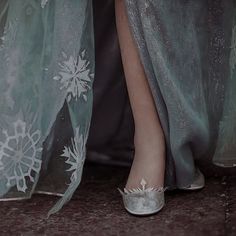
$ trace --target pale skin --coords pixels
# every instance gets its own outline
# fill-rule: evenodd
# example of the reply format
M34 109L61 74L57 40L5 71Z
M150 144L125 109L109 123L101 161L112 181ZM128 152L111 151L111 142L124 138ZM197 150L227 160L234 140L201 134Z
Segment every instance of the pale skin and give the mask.
M139 53L134 40L130 29L125 7L124 0L115 0L116 16L116 20L118 35L120 46L127 87L135 124L135 133L134 137L135 153L134 158L128 179L125 187L129 189L140 187L140 182L143 177L146 181L148 187L164 187L165 159L165 141L163 132L158 115L154 101L152 96L144 69L140 60Z

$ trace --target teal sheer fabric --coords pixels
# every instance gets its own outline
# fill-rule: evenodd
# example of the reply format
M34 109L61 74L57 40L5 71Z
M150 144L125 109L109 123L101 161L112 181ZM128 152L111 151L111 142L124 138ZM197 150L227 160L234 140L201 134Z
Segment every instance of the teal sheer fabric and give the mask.
M0 170L0 197L2 201L30 198L33 194L38 192L58 195L62 197L50 211L49 215L58 211L71 198L73 193L80 183L86 154L86 144L91 119L93 95L92 90L94 78L94 55L92 3L90 0L2 0L0 4ZM166 186L175 188L189 185L193 179L195 171L195 161L204 158L211 158L215 164L226 167L236 165L236 50L236 15L234 1L187 0L125 0L131 29L143 63L165 135L167 149ZM54 138L55 120L64 103L68 107L73 135L66 146L62 144L57 156L48 155ZM60 182L60 191L53 187ZM49 146L44 146L46 139Z
M126 0L127 11L131 27L148 79L153 95L166 139L167 149L166 182L167 186L186 186L194 177L196 161L204 158L211 159L217 166L230 167L236 166L236 86L235 28L235 12L235 1L189 0L179 0L175 1L169 0Z
M42 160L43 143L49 134L58 113L66 101L74 134L68 146L62 147L61 155L54 158L63 159L65 167L60 172L65 172L64 185L67 186L65 192L62 197L49 213L57 212L63 204L69 200L80 182L86 151L86 142L89 130L92 104L92 84L94 76L94 54L92 10L91 2L87 0L52 0L48 1L30 0L9 0L0 2L1 10L0 14L1 26L0 69L0 187L0 196L7 200L23 198L28 198L33 194L39 178L41 168L49 160Z

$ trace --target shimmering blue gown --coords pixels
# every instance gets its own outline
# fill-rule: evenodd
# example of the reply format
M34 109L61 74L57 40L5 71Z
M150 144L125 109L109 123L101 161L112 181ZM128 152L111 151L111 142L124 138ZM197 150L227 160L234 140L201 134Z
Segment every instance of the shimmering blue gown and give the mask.
M50 192L62 196L48 214L57 212L71 197L75 189L79 186L86 154L86 143L90 126L93 96L94 66L94 54L92 4L91 0L2 0L0 4L0 180L0 200L12 200L30 198L34 192ZM165 136L167 148L166 183L167 187L179 187L189 185L193 179L195 171L195 160L203 158L211 158L215 164L227 167L236 165L236 59L235 1L231 0L227 1L186 0L126 0L126 6L130 26L142 60L156 105ZM68 106L73 134L67 145L62 145L58 156L49 156L54 133L53 129L56 118L64 103ZM44 175L53 176L54 183L45 178L43 184L39 186L39 179ZM60 191L54 187L56 182L61 184ZM215 14L219 14L220 22L215 22Z

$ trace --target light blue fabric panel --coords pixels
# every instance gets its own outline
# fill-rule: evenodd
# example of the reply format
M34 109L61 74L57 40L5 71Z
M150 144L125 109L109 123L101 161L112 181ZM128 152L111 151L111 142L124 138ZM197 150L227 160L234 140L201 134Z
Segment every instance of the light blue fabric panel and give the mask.
M87 140L92 108L92 86L94 75L94 52L92 6L91 1L85 0L51 0L42 5L40 0L9 0L1 2L1 24L0 71L0 169L0 196L6 200L30 197L34 191L40 172L41 167L47 160L42 160L42 145L49 134L58 113L66 101L68 106L74 135L69 145L62 148L61 155L54 158L64 159L65 171L69 177L64 184L68 188L63 196L51 212L59 210L64 203L69 200L72 194L80 182L86 151L85 145Z

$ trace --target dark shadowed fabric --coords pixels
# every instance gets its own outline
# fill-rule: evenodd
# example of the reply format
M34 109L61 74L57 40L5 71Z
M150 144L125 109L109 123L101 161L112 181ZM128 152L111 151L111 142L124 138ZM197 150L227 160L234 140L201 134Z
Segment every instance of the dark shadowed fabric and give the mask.
M93 0L94 12L95 42L95 61L96 59L95 75L96 79L94 81L93 92L94 96L93 111L89 136L87 145L88 151L88 159L95 161L122 164L131 160L133 153L133 139L134 127L132 114L129 102L121 60L117 36L115 21L115 17L114 0Z

